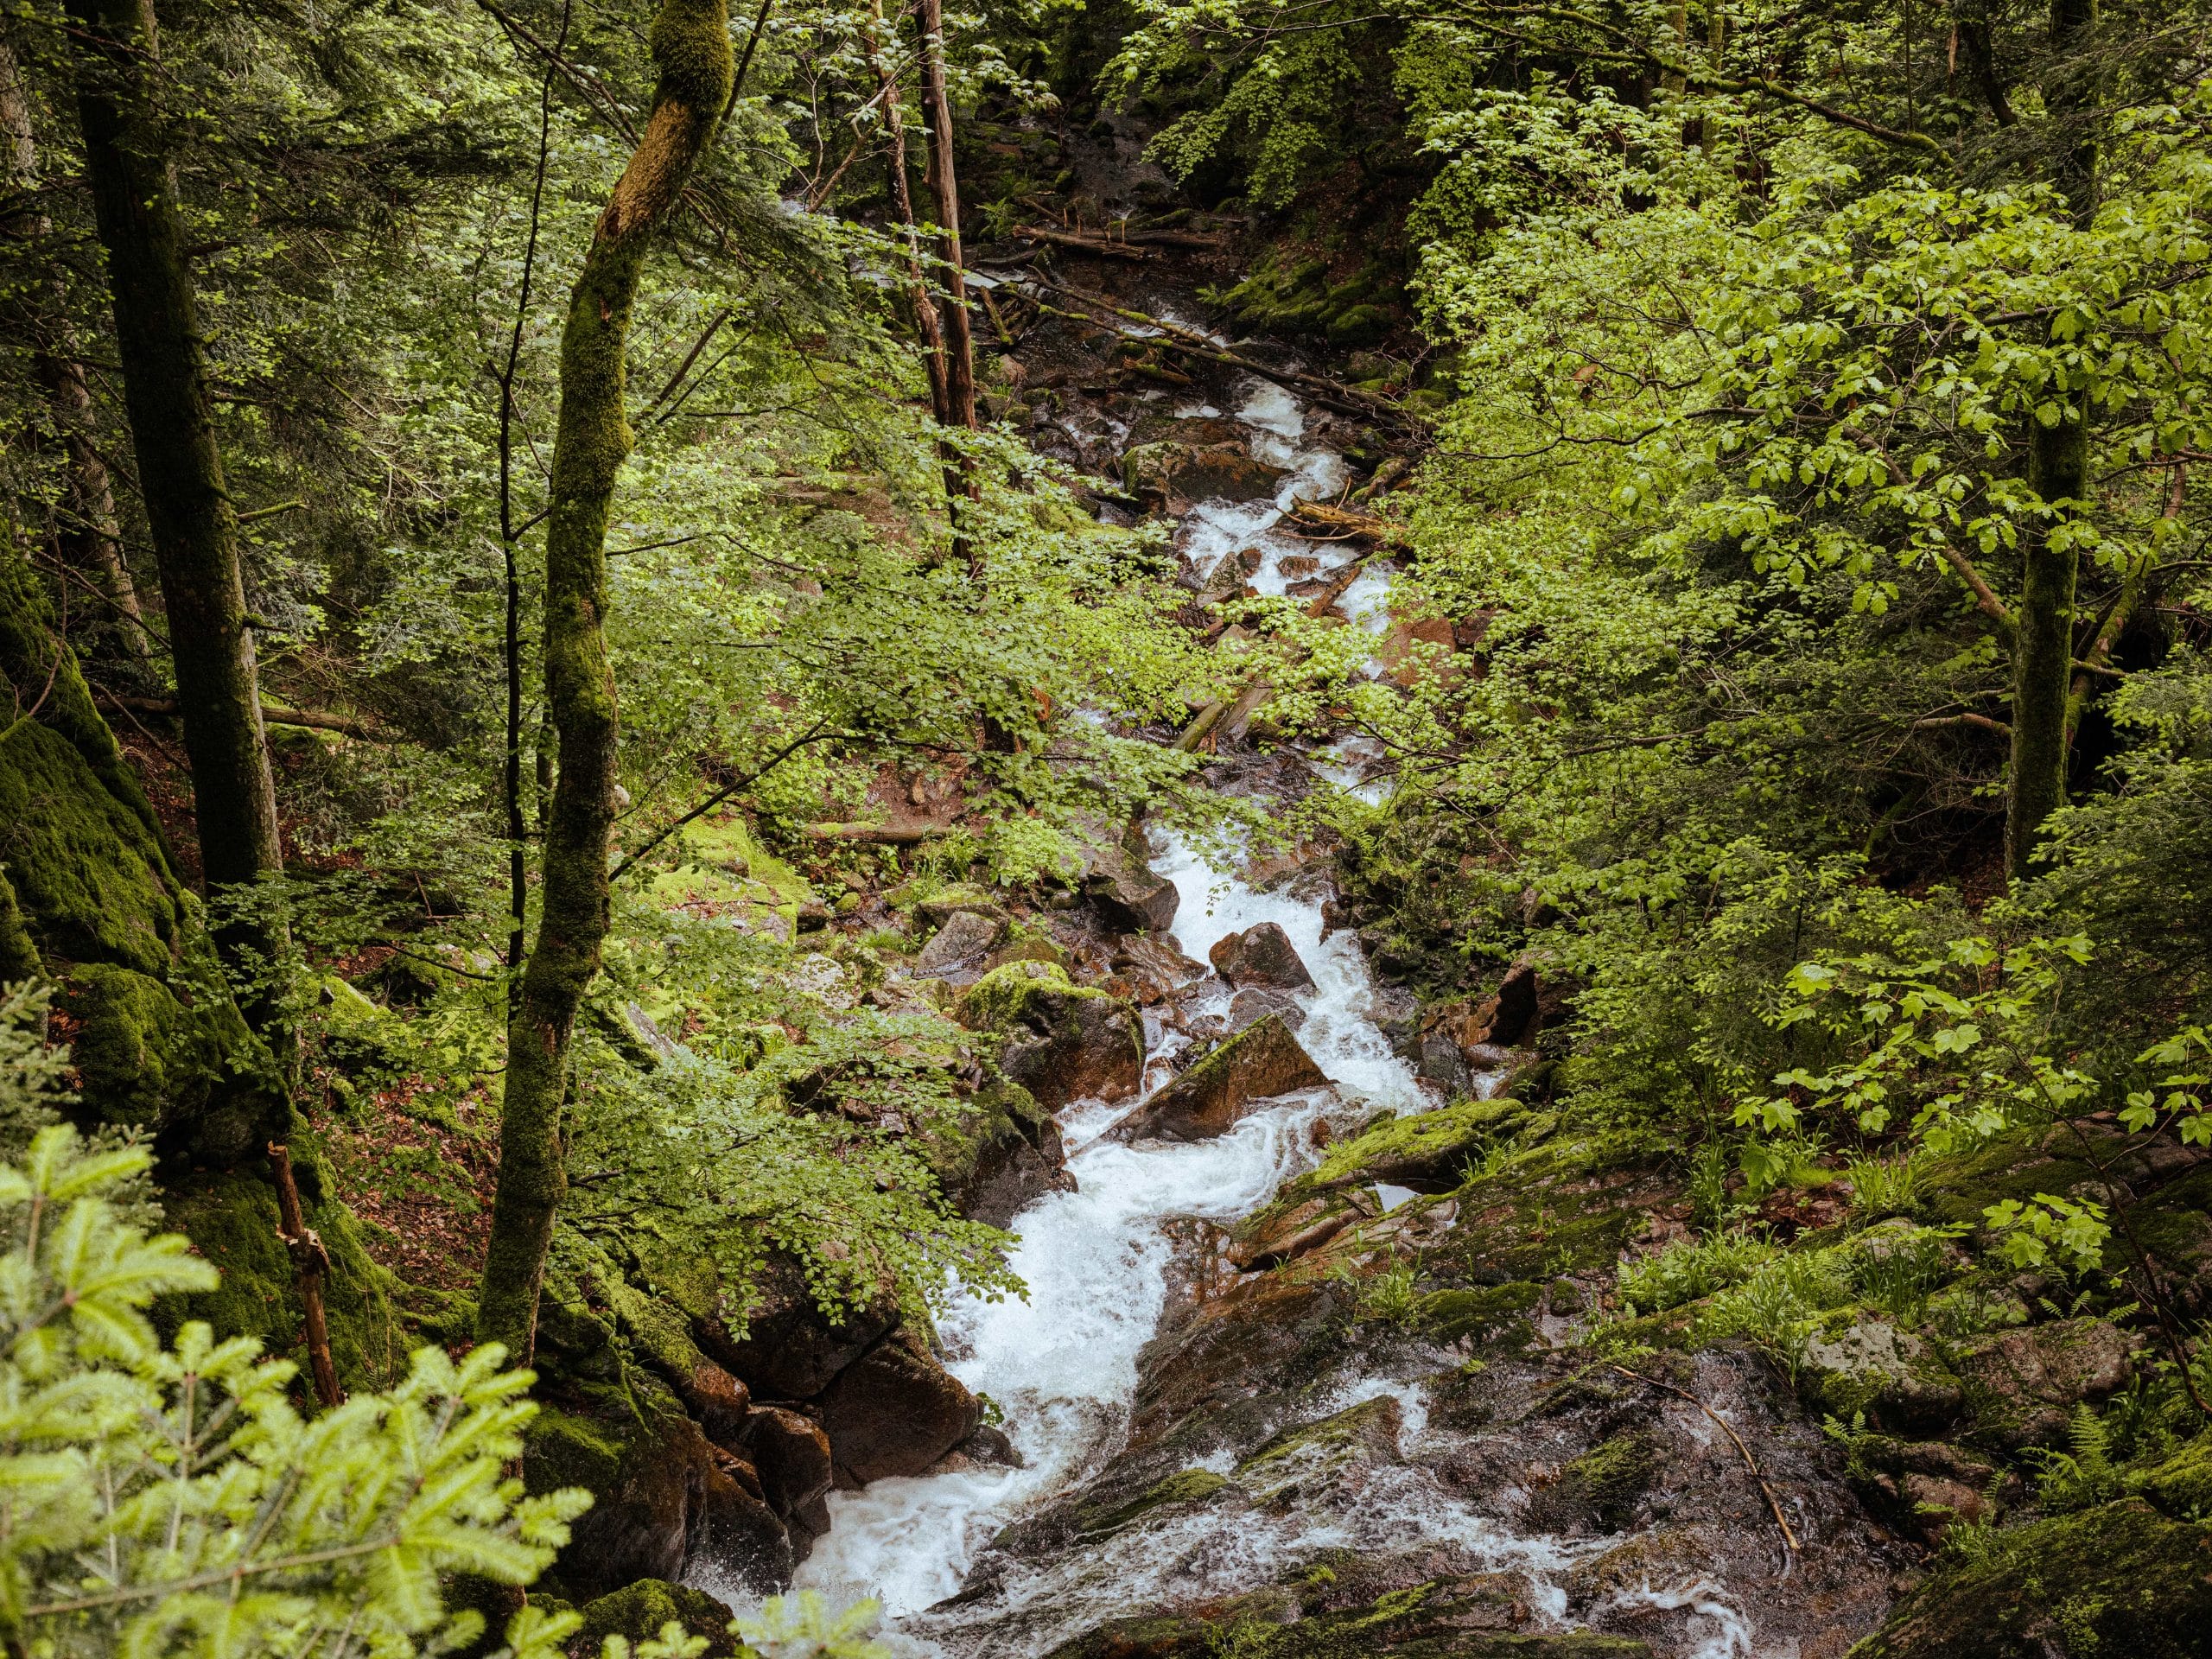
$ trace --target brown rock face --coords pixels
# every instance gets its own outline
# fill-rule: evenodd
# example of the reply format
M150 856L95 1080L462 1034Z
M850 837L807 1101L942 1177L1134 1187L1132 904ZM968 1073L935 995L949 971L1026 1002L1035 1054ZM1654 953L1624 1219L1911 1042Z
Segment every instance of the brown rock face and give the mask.
M695 1332L701 1346L760 1395L779 1400L809 1399L819 1393L843 1367L885 1336L897 1322L896 1310L887 1306L857 1311L834 1325L823 1316L795 1262L779 1255L771 1257L761 1274L760 1296L743 1340L734 1339L718 1320L695 1320Z
M696 1484L686 1559L702 1559L741 1579L752 1588L770 1592L788 1585L795 1565L791 1540L783 1522L756 1491L747 1489L752 1466L724 1452L691 1471Z
M760 1408L749 1418L747 1441L766 1501L786 1520L808 1508L829 1491L832 1480L832 1454L828 1435L819 1425L799 1413L779 1408Z
M978 966L1004 935L1006 925L1001 918L971 910L962 910L951 914L939 931L924 946L916 961L916 972L922 976L943 976Z
M1280 1015L1269 1014L1224 1043L1123 1118L1113 1132L1125 1139L1154 1136L1180 1140L1206 1138L1225 1133L1241 1119L1251 1102L1325 1084L1329 1082Z
M1234 988L1255 987L1293 990L1309 988L1314 982L1285 931L1274 922L1263 922L1241 933L1229 935L1216 944L1209 956L1215 970Z
M982 1421L982 1404L907 1332L900 1332L848 1366L822 1395L823 1420L841 1484L861 1484L885 1478L919 1475L976 1431Z
M1465 999L1436 1007L1422 1021L1416 1048L1416 1066L1421 1075L1458 1094L1471 1089L1475 1073L1503 1063L1498 1053L1533 1039L1540 1027L1539 987L1535 964L1524 961L1515 963L1506 975L1497 995L1477 1001Z
M1171 993L1204 976L1204 965L1187 957L1163 939L1139 937L1122 940L1112 957L1111 966L1128 979L1139 1004L1149 1007L1166 999Z

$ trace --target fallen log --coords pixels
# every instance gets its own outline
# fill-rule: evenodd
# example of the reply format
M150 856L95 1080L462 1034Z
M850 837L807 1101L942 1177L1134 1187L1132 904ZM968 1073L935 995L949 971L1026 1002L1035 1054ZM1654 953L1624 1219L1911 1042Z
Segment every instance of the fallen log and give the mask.
M402 738L368 723L341 715L294 709L264 700L261 707L264 723L331 731L369 741L389 744L403 741ZM156 698L115 693L102 689L95 691L96 697L114 706L134 712L175 717L181 713L181 705L174 699Z
M1339 505L1301 499L1294 501L1288 512L1293 518L1335 536L1344 537L1363 537L1382 545L1406 547L1410 544L1402 526L1370 513Z
M928 824L906 825L825 822L807 825L804 833L810 840L853 842L865 845L909 846L955 834L956 826Z

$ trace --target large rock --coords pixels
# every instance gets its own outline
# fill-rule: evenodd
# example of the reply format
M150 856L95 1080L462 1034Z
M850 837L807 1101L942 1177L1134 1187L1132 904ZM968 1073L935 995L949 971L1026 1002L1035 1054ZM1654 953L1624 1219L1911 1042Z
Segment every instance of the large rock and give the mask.
M1255 460L1236 443L1192 444L1171 439L1136 445L1122 455L1123 483L1130 493L1151 501L1171 504L1206 499L1252 500L1273 497L1287 473Z
M1089 849L1088 869L1082 880L1083 890L1116 926L1130 931L1166 931L1172 924L1179 905L1179 895L1173 884L1153 873L1141 857L1122 846L1109 844Z
M1940 1433L1957 1419L1964 1398L1959 1382L1941 1364L1920 1338L1881 1320L1866 1320L1834 1333L1811 1338L1805 1345L1800 1369L1801 1381L1829 1412L1846 1421L1862 1410L1885 1428L1913 1433Z
M819 1424L798 1412L779 1408L759 1408L748 1418L747 1442L766 1501L786 1522L808 1511L830 1489L833 1479L831 1448L827 1434Z
M607 1637L622 1637L634 1646L658 1637L668 1623L677 1623L690 1636L705 1638L709 1643L702 1659L728 1659L741 1650L730 1630L732 1610L712 1595L690 1586L658 1579L644 1579L593 1600L579 1610L583 1624L566 1645L570 1659L600 1659Z
M1185 956L1164 938L1140 935L1123 939L1116 946L1110 966L1132 986L1135 1001L1148 1007L1168 999L1175 992L1204 976L1205 966Z
M1115 1134L1123 1138L1202 1139L1225 1133L1239 1122L1253 1102L1326 1084L1329 1081L1280 1015L1271 1014L1236 1034L1150 1097L1116 1125Z
M1020 1084L1001 1077L976 1090L957 1124L927 1137L931 1163L944 1194L961 1215L1002 1227L1031 1202L1049 1192L1071 1190L1075 1183L1067 1172L1060 1128L1053 1116Z
M881 1478L919 1475L972 1434L982 1422L982 1403L931 1356L912 1332L902 1331L886 1339L842 1370L822 1397L823 1425L830 1443L836 1472L841 1484L857 1485Z
M1308 989L1315 983L1285 931L1274 922L1262 922L1243 932L1230 934L1216 944L1209 956L1215 970L1234 988L1253 987L1291 990Z
M1075 986L1055 963L1016 961L992 970L968 991L959 1005L959 1018L970 1029L991 1032L1006 1039L998 1063L1007 1077L1023 1087L1049 1112L1079 1098L1119 1099L1137 1090L1143 1069L1142 1022L1129 1003L1097 988Z
M639 1579L681 1580L695 1560L710 1560L718 1571L760 1592L774 1592L787 1585L793 1564L789 1540L779 1520L755 1490L751 1465L709 1441L671 1392L650 1372L633 1369L608 1382L570 1386L576 1410L546 1408L531 1426L524 1466L526 1483L534 1492L579 1485L594 1493L594 1506L571 1525L571 1539L553 1569L559 1588L580 1601L608 1593Z
M916 972L924 977L948 976L979 965L1003 937L1007 927L1003 918L984 911L962 910L953 912L922 949L916 961Z
M818 1395L844 1367L883 1338L897 1322L897 1310L887 1301L847 1312L835 1321L823 1313L795 1259L772 1251L761 1269L744 1338L735 1338L719 1319L694 1319L693 1328L700 1346L721 1365L750 1385L753 1395L772 1401L806 1400Z
M2201 1659L2212 1647L2212 1538L2202 1526L2171 1521L2132 1498L2082 1513L2004 1529L1993 1548L1936 1561L1936 1570L1898 1602L1881 1630L1853 1651L1856 1659L2039 1659L2043 1655L2096 1655L2130 1659Z
M2106 1398L2125 1384L2132 1372L2130 1339L2112 1324L2096 1319L2079 1319L1986 1334L1959 1344L1951 1357L1975 1421L1975 1437L2006 1450L2063 1444L2072 1408L2084 1402Z

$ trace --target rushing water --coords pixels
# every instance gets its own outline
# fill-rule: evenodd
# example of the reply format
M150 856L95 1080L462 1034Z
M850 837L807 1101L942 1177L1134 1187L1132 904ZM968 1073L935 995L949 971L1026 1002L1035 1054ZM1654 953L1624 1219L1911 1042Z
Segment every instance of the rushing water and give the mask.
M1541 1624L1569 1624L1567 1580L1611 1542L1523 1534L1439 1480L1436 1471L1466 1437L1430 1428L1426 1395L1414 1376L1345 1376L1313 1405L1318 1416L1388 1395L1395 1402L1400 1460L1370 1470L1360 1486L1300 1509L1172 1513L1041 1564L995 1557L990 1593L946 1607L999 1530L1073 1489L1120 1449L1139 1382L1139 1354L1158 1327L1169 1293L1171 1222L1187 1217L1229 1223L1266 1205L1283 1181L1313 1164L1319 1119L1423 1110L1436 1103L1376 1024L1377 993L1353 935L1325 932L1318 900L1283 888L1264 893L1178 839L1156 843L1153 866L1179 888L1175 942L1201 963L1222 938L1268 921L1284 928L1316 982L1300 996L1300 1040L1336 1087L1271 1102L1222 1137L1196 1142L1126 1144L1105 1134L1128 1103L1076 1103L1061 1117L1077 1191L1046 1195L1014 1218L1013 1265L1028 1287L1027 1300L958 1299L939 1324L950 1369L997 1405L1023 1465L884 1481L830 1498L831 1523L795 1580L839 1605L869 1596L882 1605L887 1637L902 1650L955 1656L1032 1655L1115 1615L1247 1590L1326 1548L1386 1551L1419 1542L1519 1579ZM1346 478L1340 457L1306 443L1303 405L1271 382L1242 384L1235 411L1255 457L1287 471L1272 501L1198 503L1179 528L1180 547L1203 576L1243 549L1261 550L1254 588L1279 594L1300 574L1341 569L1347 550L1295 537L1283 522L1294 499L1336 496ZM1664 1649L1686 1659L1740 1659L1760 1651L1747 1620L1718 1586L1701 1576L1673 1586L1619 1583L1583 1612L1672 1615L1675 1637ZM1389 785L1380 746L1355 735L1308 758L1316 774L1372 802ZM1339 601L1348 615L1378 635L1388 625L1388 574L1370 569ZM1182 993L1184 1014L1195 1020L1228 1011L1229 988L1211 976ZM1148 1086L1166 1082L1184 1037L1152 1021ZM1374 1196L1386 1212L1414 1195L1383 1186ZM1213 417L1211 405L1178 412Z
M996 1402L1027 1466L880 1481L861 1492L831 1497L832 1527L799 1572L797 1585L844 1597L874 1595L894 1621L957 1591L978 1548L1025 1509L1062 1491L1112 1447L1137 1384L1137 1354L1154 1332L1166 1295L1170 1218L1234 1219L1263 1205L1284 1179L1311 1164L1313 1122L1335 1103L1325 1090L1276 1102L1211 1141L1125 1145L1103 1135L1125 1108L1081 1103L1063 1116L1077 1192L1047 1195L1015 1218L1014 1265L1030 1289L1026 1301L961 1300L940 1324L952 1371ZM1370 1018L1371 985L1357 945L1342 932L1325 942L1317 903L1257 892L1180 843L1168 842L1154 866L1177 885L1181 902L1173 933L1183 950L1200 959L1224 935L1272 920L1289 933L1317 982L1304 996L1303 1042L1346 1097L1415 1111L1427 1103L1421 1085ZM1226 993L1200 988L1194 1012Z

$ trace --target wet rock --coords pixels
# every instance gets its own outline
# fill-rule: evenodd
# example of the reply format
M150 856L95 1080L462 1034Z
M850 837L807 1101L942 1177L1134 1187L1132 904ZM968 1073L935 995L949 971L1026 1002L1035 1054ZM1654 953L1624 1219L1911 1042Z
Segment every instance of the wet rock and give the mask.
M1204 499L1255 500L1274 496L1287 473L1254 459L1238 443L1192 444L1172 439L1134 446L1122 457L1122 483L1132 494L1160 504L1188 503Z
M823 1425L831 1446L836 1472L842 1484L860 1485L876 1479L922 1474L944 1454L970 1437L981 1424L982 1406L974 1395L939 1364L912 1333L903 1331L890 1337L841 1371L822 1396Z
M796 1564L791 1539L784 1521L764 1499L753 1466L720 1451L705 1465L694 1468L693 1512L686 1540L685 1567L702 1562L710 1564L718 1574L759 1593L773 1593L789 1585Z
M1846 1421L1862 1410L1883 1426L1910 1432L1940 1432L1956 1420L1964 1401L1959 1380L1945 1369L1919 1338L1880 1320L1867 1320L1833 1334L1812 1337L1805 1345L1800 1371L1808 1392L1829 1411Z
M1226 1030L1239 1033L1269 1015L1279 1016L1294 1032L1302 1028L1307 1014L1293 992L1276 989L1251 988L1238 991L1230 1001Z
M1309 1491L1324 1487L1356 1493L1363 1482L1365 1467L1397 1460L1402 1426L1402 1407L1395 1395L1376 1395L1319 1421L1280 1432L1236 1465L1236 1478L1263 1508L1287 1508Z
M1975 1421L1975 1436L2006 1450L2063 1444L2071 1408L2082 1402L2103 1399L2122 1387L2131 1374L2132 1344L2125 1334L2103 1319L2080 1319L1983 1335L1958 1344L1951 1357Z
M761 1269L745 1338L734 1339L717 1318L694 1319L694 1329L702 1347L751 1388L754 1395L785 1401L809 1399L821 1392L842 1369L886 1335L898 1320L895 1308L887 1302L853 1311L833 1321L823 1314L796 1261L779 1252L772 1253Z
M1466 1101L1433 1111L1402 1117L1389 1116L1333 1147L1306 1185L1325 1190L1383 1183L1424 1192L1447 1192L1462 1184L1469 1164L1479 1161L1487 1145L1528 1135L1537 1117L1517 1100L1503 1097L1484 1101Z
M1164 932L1171 925L1179 905L1179 895L1173 883L1154 874L1139 856L1116 844L1090 848L1088 869L1082 880L1083 891L1104 912L1109 920L1122 930Z
M1202 1139L1225 1133L1242 1119L1252 1102L1326 1084L1328 1081L1280 1015L1269 1015L1230 1039L1159 1091L1116 1125L1114 1132L1122 1138Z
M2005 1529L2000 1547L1940 1562L1937 1570L1898 1603L1882 1628L1853 1652L1855 1659L2022 1659L2042 1655L2125 1655L2129 1659L2201 1659L2212 1624L2212 1543L2202 1528L2169 1520L2133 1499L2078 1514Z
M1004 918L983 912L965 910L954 912L923 948L916 960L915 972L921 976L942 976L978 965L1005 934Z
M776 1515L739 1478L741 1461L709 1442L671 1391L650 1373L632 1370L619 1383L580 1389L582 1410L544 1409L531 1427L524 1467L531 1491L582 1485L594 1493L594 1506L571 1524L571 1539L554 1569L561 1587L580 1600L604 1595L639 1579L679 1580L692 1560L709 1553L756 1591L777 1591L788 1582L793 1561L788 1539Z
M590 1601L579 1610L583 1623L566 1645L570 1659L600 1659L607 1637L621 1637L634 1645L658 1637L668 1622L678 1623L690 1634L708 1640L703 1659L728 1659L741 1651L737 1640L730 1632L732 1609L713 1596L689 1586L658 1579L644 1579Z
M1274 922L1262 922L1240 933L1228 935L1214 945L1209 957L1216 971L1234 988L1256 987L1298 991L1312 988L1314 982L1285 931Z
M1540 991L1535 965L1524 960L1510 969L1496 995L1484 999L1462 999L1432 1008L1421 1022L1416 1051L1416 1068L1421 1075L1454 1093L1469 1091L1478 1073L1496 1069L1496 1056L1533 1039L1540 1025Z
M1154 1006L1204 976L1205 966L1183 954L1164 939L1139 936L1123 939L1116 944L1109 965L1130 981L1137 1002L1145 1007Z
M822 1427L803 1414L785 1408L766 1407L756 1408L748 1418L745 1444L750 1453L766 1501L785 1520L808 1509L829 1491L833 1481L830 1443Z
M1227 1253L1230 1262L1242 1271L1254 1271L1281 1265L1324 1244L1363 1215L1341 1194L1313 1198L1288 1207L1271 1206L1234 1230Z
M1634 1518L1638 1504L1661 1473L1661 1451L1656 1440L1647 1433L1631 1432L1610 1440L1565 1465L1553 1480L1536 1488L1527 1510L1529 1522L1541 1530L1557 1532L1589 1529L1609 1533L1624 1530Z
M971 1029L995 1033L1006 1039L998 1061L1006 1076L1028 1090L1047 1111L1054 1111L1079 1098L1119 1099L1137 1090L1144 1065L1141 1021L1130 1004L1102 990L1072 984L1065 970L1051 964L1023 962L994 969L966 993L959 1004L959 1019Z
M1020 1084L1001 1078L976 1090L957 1125L931 1138L930 1160L943 1191L961 1215L1002 1227L1036 1198L1049 1192L1073 1190L1073 1179L1067 1172L1061 1132L1056 1119Z

